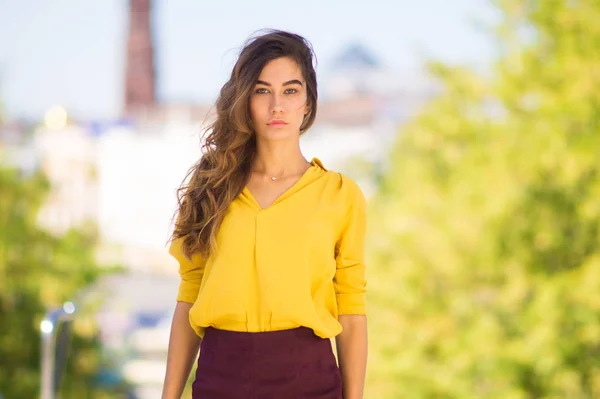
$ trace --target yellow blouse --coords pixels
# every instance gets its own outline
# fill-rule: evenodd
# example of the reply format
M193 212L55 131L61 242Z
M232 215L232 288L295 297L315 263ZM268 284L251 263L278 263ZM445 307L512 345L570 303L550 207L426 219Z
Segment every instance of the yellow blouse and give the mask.
M359 187L350 178L326 169L317 158L313 158L311 165L301 178L269 207L262 209L246 187L232 203L217 234L217 251L204 261L200 255L192 256L191 261L182 254L182 239L172 241L169 252L179 263L180 283L177 300L194 304L189 313L190 324L201 338L207 326L233 331L258 332L288 329L304 326L313 329L316 335L325 338L332 338L343 330L337 318L341 314L365 314L365 297L366 287L364 257L364 239L366 224L365 199Z

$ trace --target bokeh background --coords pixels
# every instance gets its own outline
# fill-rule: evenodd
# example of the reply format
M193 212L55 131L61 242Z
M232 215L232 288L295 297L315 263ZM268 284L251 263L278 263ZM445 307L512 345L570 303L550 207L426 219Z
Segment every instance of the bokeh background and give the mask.
M320 102L316 125L301 140L306 157L319 157L328 168L346 173L358 182L369 201L368 265L370 357L365 398L427 398L600 398L600 4L599 0L308 1L285 3L268 0L218 2L149 0L0 0L0 398L34 398L40 395L41 325L46 313L72 300L76 307L68 349L59 365L61 398L159 398L165 365L169 328L178 283L177 268L166 247L176 203L175 190L200 153L200 130L212 116L212 105L246 38L264 27L291 30L309 38L317 52Z

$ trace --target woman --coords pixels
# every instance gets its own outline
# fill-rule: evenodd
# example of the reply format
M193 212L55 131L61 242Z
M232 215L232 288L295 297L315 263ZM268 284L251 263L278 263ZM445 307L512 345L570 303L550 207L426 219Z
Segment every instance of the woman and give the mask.
M273 31L248 41L241 52L228 82L223 86L216 104L217 118L208 131L200 161L189 171L190 181L179 189L178 214L169 251L179 262L181 279L171 330L163 399L180 398L198 349L200 353L192 398L238 399L251 398L288 399L302 398L345 399L362 398L367 358L367 339L363 253L365 226L365 199L357 185L347 177L327 170L317 158L308 162L301 153L299 138L314 122L317 109L317 85L311 45L300 36L282 31ZM335 336L339 368L330 341Z

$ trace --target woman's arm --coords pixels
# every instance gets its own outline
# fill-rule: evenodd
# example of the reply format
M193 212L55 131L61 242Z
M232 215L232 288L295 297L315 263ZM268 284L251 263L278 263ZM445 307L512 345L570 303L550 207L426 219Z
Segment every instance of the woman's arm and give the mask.
M162 399L180 399L191 370L194 361L198 353L200 342L200 338L192 328L189 322L189 311L192 306L192 303L182 302L177 302L172 322L168 350L166 375L163 388Z
M342 376L343 394L343 399L363 399L364 385L366 372L368 347L367 340L367 323L366 316L362 315L339 315L339 322L342 324L343 330L336 338L336 345L339 364Z

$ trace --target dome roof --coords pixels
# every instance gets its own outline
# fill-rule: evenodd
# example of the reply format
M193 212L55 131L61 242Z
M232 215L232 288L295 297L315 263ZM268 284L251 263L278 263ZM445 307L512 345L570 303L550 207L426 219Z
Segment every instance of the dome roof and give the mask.
M342 50L339 55L334 58L333 63L333 68L338 69L352 68L367 69L376 69L380 67L380 62L372 53L368 48L358 43L351 43Z

